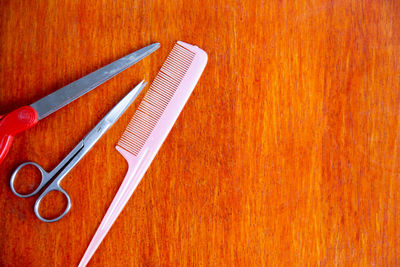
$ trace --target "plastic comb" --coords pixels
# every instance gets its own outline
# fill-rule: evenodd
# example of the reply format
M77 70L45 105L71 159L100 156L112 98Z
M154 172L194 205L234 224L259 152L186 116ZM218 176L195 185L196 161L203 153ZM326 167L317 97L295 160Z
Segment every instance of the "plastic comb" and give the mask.
M207 54L198 47L179 41L175 45L156 77L131 120L128 126L120 139L116 148L128 162L128 171L119 189L86 251L79 265L80 266L86 266L92 256L102 241L134 191L138 185L174 124L197 83L207 63Z

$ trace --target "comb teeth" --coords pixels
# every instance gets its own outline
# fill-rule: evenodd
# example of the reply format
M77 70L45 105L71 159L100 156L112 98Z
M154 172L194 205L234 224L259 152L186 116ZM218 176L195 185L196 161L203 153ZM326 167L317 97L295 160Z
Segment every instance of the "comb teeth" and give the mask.
M148 137L149 137L169 103L191 64L195 55L193 52L176 43L160 70L138 108L125 131L117 144L135 156L139 154Z

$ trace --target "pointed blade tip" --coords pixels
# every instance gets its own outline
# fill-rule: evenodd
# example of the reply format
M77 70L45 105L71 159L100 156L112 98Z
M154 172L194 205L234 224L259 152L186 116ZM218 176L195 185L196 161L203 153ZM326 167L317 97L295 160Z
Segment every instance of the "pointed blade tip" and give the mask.
M145 80L143 80L133 88L131 92L134 94L132 95L136 95L135 97L140 93L147 83ZM134 92L136 93L133 93Z
M156 42L158 43L154 43L148 46L149 50L151 50L153 52L157 50L160 46L160 43Z

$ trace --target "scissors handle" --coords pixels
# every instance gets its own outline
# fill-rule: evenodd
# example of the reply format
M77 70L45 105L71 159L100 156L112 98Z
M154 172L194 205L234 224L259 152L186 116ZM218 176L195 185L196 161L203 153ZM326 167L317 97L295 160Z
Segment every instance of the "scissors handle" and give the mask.
M59 184L61 180L59 176L51 183L49 185L38 198L35 204L34 209L35 214L37 218L44 222L54 222L59 220L67 214L71 207L71 201L70 197L67 193ZM10 186L13 193L19 197L24 198L32 196L38 193L54 176L50 173L46 172L40 165L34 162L25 162L17 167L17 168L12 174L10 181ZM47 219L41 216L39 210L40 204L44 197L52 191L57 191L62 193L66 197L67 201L67 206L61 215L56 218L52 219ZM22 194L16 191L15 186L15 180L19 171L26 166L33 166L39 170L41 174L41 179L40 183L36 189L32 192L27 194Z
M18 166L12 174L10 181L10 186L13 193L17 196L22 198L26 198L34 195L38 193L52 177L51 176L51 175L44 170L40 165L34 162L26 162ZM19 171L26 166L33 166L39 170L41 174L41 179L40 183L36 189L32 192L27 194L23 194L16 191L15 186L15 180Z
M38 219L44 222L55 222L59 220L65 216L69 211L71 207L71 201L70 197L66 191L62 188L59 185L57 180L56 180L52 182L38 198L36 201L34 208L34 212ZM67 206L65 209L62 214L55 218L51 219L49 219L42 217L39 211L40 204L44 197L52 191L56 191L60 192L66 197L67 201Z
M28 129L35 125L38 121L38 115L35 109L29 106L24 106L13 111L7 114L0 117L0 164L4 159L8 152L11 146L13 139L15 135Z

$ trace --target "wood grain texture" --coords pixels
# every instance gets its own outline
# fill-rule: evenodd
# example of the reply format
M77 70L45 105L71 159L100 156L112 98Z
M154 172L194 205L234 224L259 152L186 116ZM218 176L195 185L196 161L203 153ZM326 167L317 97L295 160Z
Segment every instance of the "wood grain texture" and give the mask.
M394 0L362 1L356 0L302 1L219 1L215 0L137 1L2 1L0 7L0 114L32 102L126 54L154 42L160 42L162 46L157 52L17 137L7 158L0 168L0 266L74 266L78 263L118 188L128 167L114 147L139 103L139 99L66 178L61 185L71 194L73 204L70 214L59 222L50 224L40 222L33 214L34 198L18 199L9 190L9 177L15 167L27 160L37 161L47 169L53 168L98 121L141 79L152 81L175 42L180 40L197 45L209 53L209 61L205 71L181 115L138 188L91 261L90 266L328 266L400 266L400 51L400 2Z

